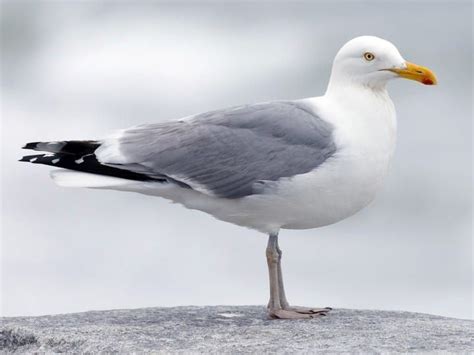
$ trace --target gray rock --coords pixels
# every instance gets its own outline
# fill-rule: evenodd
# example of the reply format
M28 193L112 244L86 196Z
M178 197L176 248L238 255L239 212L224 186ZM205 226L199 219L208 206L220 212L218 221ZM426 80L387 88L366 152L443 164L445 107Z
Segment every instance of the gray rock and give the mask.
M367 353L433 351L469 352L474 350L474 321L456 319L417 313L386 311L335 309L328 316L307 320L267 320L264 306L218 306L214 307L186 307L99 311L50 316L3 318L0 333L0 351L5 352L122 352L152 352L172 353L176 352L221 353L267 353L320 352L324 353L347 352Z

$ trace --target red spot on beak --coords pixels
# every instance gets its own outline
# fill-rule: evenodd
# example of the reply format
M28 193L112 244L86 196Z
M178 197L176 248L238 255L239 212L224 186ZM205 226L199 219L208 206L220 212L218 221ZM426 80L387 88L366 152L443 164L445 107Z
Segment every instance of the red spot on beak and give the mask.
M422 80L422 83L426 85L432 85L435 83L430 79L426 78Z

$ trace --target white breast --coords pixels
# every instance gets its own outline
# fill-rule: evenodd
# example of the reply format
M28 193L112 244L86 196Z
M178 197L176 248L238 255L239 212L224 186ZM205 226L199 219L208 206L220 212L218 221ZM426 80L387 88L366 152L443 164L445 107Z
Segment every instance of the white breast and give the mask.
M317 113L332 123L335 129L333 133L337 149L336 154L313 172L294 178L291 185L285 185L287 197L297 196L301 206L298 217L285 224L282 228L298 229L303 228L311 228L331 224L353 215L372 201L382 182L387 173L396 142L396 119L393 104L386 91L375 93L371 90L366 92L359 91L343 97L322 97L313 99L313 104Z

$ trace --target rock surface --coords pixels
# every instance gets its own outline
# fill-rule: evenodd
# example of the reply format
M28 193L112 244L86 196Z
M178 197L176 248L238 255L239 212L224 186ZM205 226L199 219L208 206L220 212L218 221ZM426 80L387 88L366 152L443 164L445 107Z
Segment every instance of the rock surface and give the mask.
M193 307L153 308L126 310L98 311L50 316L2 318L0 333L0 352L39 352L144 352L151 351L156 352L243 353L344 352L355 352L360 353L434 351L470 352L474 350L474 321L448 318L424 314L404 312L338 309L330 312L328 316L309 320L268 320L263 306L218 306L214 307Z

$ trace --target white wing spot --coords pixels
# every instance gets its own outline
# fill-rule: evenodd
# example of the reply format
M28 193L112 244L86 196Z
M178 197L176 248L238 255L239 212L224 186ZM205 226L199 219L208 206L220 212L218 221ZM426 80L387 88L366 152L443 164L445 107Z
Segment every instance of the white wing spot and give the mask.
M75 163L78 164L82 164L84 161L83 157L82 157L79 159L75 160Z
M55 163L59 162L60 159L58 157L57 159L53 159L52 162L53 164L57 164Z
M33 158L29 160L29 162L33 162L37 160L37 158Z

